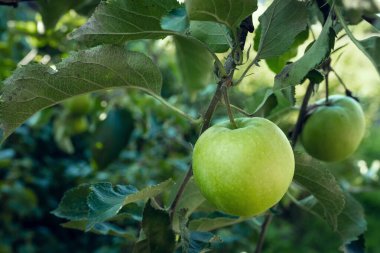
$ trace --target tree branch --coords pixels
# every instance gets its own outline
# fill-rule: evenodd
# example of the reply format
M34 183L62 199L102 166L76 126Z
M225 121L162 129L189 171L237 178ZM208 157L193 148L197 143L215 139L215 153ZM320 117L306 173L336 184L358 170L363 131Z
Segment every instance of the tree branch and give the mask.
M300 110L300 111L295 127L292 134L291 143L293 150L295 146L300 133L302 133L301 132L307 111L308 104L312 94L314 87L315 84L311 82L310 82L308 86L304 97L302 103Z
M221 99L223 85L230 88L236 65L234 55L234 50L233 50L228 56L224 65L227 75L220 78L215 92L212 98L204 115L203 120L202 129L201 127L200 135L209 128L214 113ZM172 220L179 201L181 197L188 182L193 174L192 165L190 165L186 175L183 180L175 197L169 209L169 213ZM246 38L249 32L253 32L253 28L252 19L251 15L241 22L239 36L239 45L242 50L245 44Z

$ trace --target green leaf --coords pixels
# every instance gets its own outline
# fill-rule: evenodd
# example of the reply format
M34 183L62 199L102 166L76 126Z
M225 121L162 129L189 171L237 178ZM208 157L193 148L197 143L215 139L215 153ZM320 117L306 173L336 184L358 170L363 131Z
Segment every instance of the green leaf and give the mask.
M114 188L111 183L98 183L90 186L90 192L87 198L87 203L89 208L88 217L87 230L93 228L96 223L100 223L113 217L120 211L124 204L124 200L130 196L137 193L139 191L133 186L128 185L126 186L116 185Z
M348 243L357 239L359 235L363 234L367 228L367 224L365 219L364 210L360 203L347 193L345 193L345 205L343 210L338 217L337 231L340 235L344 244L348 244Z
M349 29L339 9L336 9L336 13L339 19L340 23L343 27L345 31L352 41L367 57L372 63L375 67L378 72L379 76L380 74L380 57L379 59L380 53L380 36L374 36L361 41L356 39L352 33Z
M175 234L171 227L170 216L165 210L157 209L151 205L153 201L149 200L146 205L143 212L143 216L142 227L146 237L146 241L149 243L150 253L173 253L175 246Z
M254 12L257 8L257 0L237 0L233 1L219 0L208 1L200 0L186 0L185 4L188 14L190 20L209 21L217 22L225 25L230 28L234 30L243 20Z
M288 61L296 56L297 56L298 51L298 47L302 44L307 40L309 34L309 30L307 29L297 35L294 41L289 50L277 57L270 58L266 59L266 62L268 66L274 73L278 73L284 68Z
M99 223L97 224L88 231L90 232L101 235L107 235L116 236L131 240L132 241L136 239L136 236L134 231L132 231L124 230L119 227L107 222L103 222L105 223ZM83 220L81 221L71 221L61 224L61 226L65 228L74 229L82 231L87 231L87 221Z
M96 224L107 220L117 215L121 208L126 205L135 202L147 199L148 198L155 197L161 193L171 185L173 184L173 180L169 180L157 185L145 188L139 192L135 187L129 185L125 186L118 185L113 188L111 183L102 183L96 184L91 186L91 191L88 196L88 200L87 200L89 208L88 219L88 229L90 229Z
M206 201L199 189L195 183L193 178L191 178L187 184L185 189L177 205L177 212L173 214L173 227L175 231L179 231L179 227L181 222L179 214L179 211L184 210L186 210L186 215L190 215L203 203ZM189 217L185 216L186 220Z
M66 192L60 202L58 208L51 212L55 215L55 216L75 221L87 219L88 215L89 209L87 202L87 197L91 191L90 184L84 184L77 187L71 189Z
M379 32L380 32L380 17L376 15L366 15L365 14L364 19L368 22Z
M360 235L358 240L353 241L346 245L345 245L344 249L346 253L365 253L366 251L366 249L364 235Z
M365 53L365 54L372 63L376 69L379 75L380 75L380 36L375 36L359 41L362 46Z
M209 251L208 247L209 247L211 243L221 242L220 238L209 232L190 231L187 226L188 220L188 215L186 209L181 209L179 213L180 218L181 222L180 227L180 233L181 239L180 244L182 248L182 253L198 253L205 252Z
M74 221L86 221L88 231L92 229L97 224L115 217L123 206L157 196L173 184L173 181L170 179L157 185L147 187L139 191L133 186L129 185L125 186L117 185L114 188L111 183L105 183L87 184L81 185L66 192L57 209L52 212L56 216Z
M212 70L213 64L213 59L206 49L198 43L194 43L194 41L181 37L175 37L174 40L176 48L176 54L178 63L182 78L181 79L184 85L190 90L195 91L203 87L208 84L211 77Z
M239 223L240 223L246 220L246 218L220 217L216 217L214 218L201 218L190 221L189 225L189 229L196 231L206 232L233 225Z
M342 213L345 204L344 195L340 187L332 174L326 168L322 168L322 164L308 156L297 153L295 154L296 160L296 168L294 178L296 182L310 192L318 201L318 203L322 210L320 214L335 231L339 226L338 222L340 213Z
M266 59L281 55L289 49L298 34L306 29L308 17L307 16L306 2L294 0L275 0L259 19L261 27L260 41L256 58L259 59Z
M111 110L107 113L107 118L99 123L96 127L96 129L92 135L92 140L93 144L91 149L92 159L94 163L94 167L98 169L104 169L118 157L122 151L126 146L132 134L134 127L134 120L131 112L127 110L123 109L116 108Z
M160 92L162 84L162 79L160 71L150 58L140 53L127 51L121 47L111 46L101 46L87 50L74 53L68 58L56 65L56 70L44 65L30 65L17 69L11 77L5 80L0 99L0 127L4 133L3 140L11 134L14 130L35 113L42 109L53 105L71 97L89 92L108 89L116 87L135 88L157 96Z
M180 7L180 4L175 0L141 0L137 1L129 0L112 0L108 1L102 1L86 24L76 30L71 34L71 38L85 42L91 45L96 45L106 43L122 43L129 40L146 39L160 39L172 34L172 31L166 30L161 27L161 19L172 10Z
M233 40L230 35L230 32L227 27L222 24L214 22L208 21L191 21L189 30L191 35L201 41L205 43L209 46L211 50L217 53L221 53L226 52L230 47L228 42Z
M77 6L83 4L84 0L73 0L59 1L41 0L36 1L38 2L39 11L42 17L43 22L46 28L50 29L54 28L56 24L63 15L71 9L72 9Z
M163 17L161 21L161 26L163 29L175 31L179 32L183 32L188 28L189 24L187 17L186 9L183 7L180 8L172 10L169 14Z
M293 97L286 88L299 84L303 82L307 76L309 72L318 66L329 56L332 49L334 45L335 39L335 33L332 27L333 23L332 19L330 15L326 21L321 33L318 38L299 60L293 63L286 66L275 78L274 90L279 102L282 103L287 103L290 105L295 102L291 99Z

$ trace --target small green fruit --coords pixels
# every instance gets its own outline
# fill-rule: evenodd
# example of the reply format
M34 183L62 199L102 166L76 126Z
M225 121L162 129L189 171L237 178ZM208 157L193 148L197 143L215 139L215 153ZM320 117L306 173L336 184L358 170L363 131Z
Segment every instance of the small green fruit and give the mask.
M326 106L325 99L320 100L315 104L319 105L307 120L301 134L301 141L306 151L312 156L320 160L329 162L340 161L345 159L351 155L358 147L364 135L365 129L365 119L363 111L359 103L352 98L340 95L334 95L329 97L329 102Z
M79 116L80 115L85 115L89 113L91 111L93 104L92 100L89 94L84 94L86 95L82 95L71 98L65 102L65 106L68 110L70 114Z
M222 122L213 126L203 133L195 144L193 156L193 168L195 180L205 198L221 210L230 214L242 216L251 216L259 214L276 204L286 192L292 180L294 172L294 156L291 146L283 132L272 122L263 118L240 118L235 120L238 128L234 129L229 121Z

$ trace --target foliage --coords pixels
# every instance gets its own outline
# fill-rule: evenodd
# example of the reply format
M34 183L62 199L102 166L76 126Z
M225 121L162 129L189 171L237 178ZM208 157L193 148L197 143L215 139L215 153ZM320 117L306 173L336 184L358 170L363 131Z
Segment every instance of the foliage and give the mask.
M55 1L39 0L35 2L20 2L17 8L0 7L0 85L0 133L2 144L0 151L0 252L66 252L73 249L77 252L236 252L260 250L263 227L269 217L275 216L266 236L265 252L336 252L339 247L354 252L379 252L377 224L379 207L379 159L380 145L378 92L380 56L378 5L375 1L321 1L317 0L231 1L166 0L158 1L109 0ZM286 196L275 207L256 217L236 217L222 213L204 199L187 172L191 161L192 145L209 125L238 113L248 117L257 116L267 118L280 126L293 144L296 160L295 178ZM367 134L356 154L339 163L322 163L306 155L297 138L315 100L331 92L344 93L349 96L359 97L367 118ZM85 94L91 103L84 114L75 113L68 105L70 99ZM368 77L378 83L367 83ZM361 74L370 69L372 75ZM347 72L358 77L353 79Z

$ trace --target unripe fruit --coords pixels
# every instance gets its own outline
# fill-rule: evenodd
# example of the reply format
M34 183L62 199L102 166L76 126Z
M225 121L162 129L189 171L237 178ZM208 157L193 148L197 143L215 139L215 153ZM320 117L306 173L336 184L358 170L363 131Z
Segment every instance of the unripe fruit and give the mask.
M70 114L79 116L88 114L91 110L93 105L93 103L89 94L84 94L86 95L82 95L71 98L65 102L65 106L68 110Z
M329 103L325 106L325 99L320 100L315 104L319 105L307 120L303 128L301 135L301 141L306 151L312 156L320 160L329 162L340 161L345 159L355 152L359 145L365 133L365 119L363 111L359 103L352 98L340 95L334 95L329 97Z
M294 172L294 156L291 146L283 132L272 122L263 118L240 118L235 120L238 128L234 129L229 121L222 122L211 127L201 135L194 147L193 160L193 170L195 180L205 198L219 209L227 213L240 216L251 216L259 214L276 204L286 192L292 180Z

